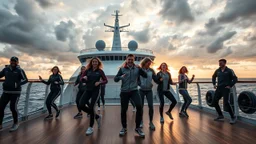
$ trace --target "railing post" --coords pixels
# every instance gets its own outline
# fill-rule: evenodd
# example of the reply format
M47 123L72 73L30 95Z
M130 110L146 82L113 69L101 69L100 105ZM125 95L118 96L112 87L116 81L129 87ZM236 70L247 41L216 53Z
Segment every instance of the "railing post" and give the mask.
M177 99L178 103L182 102L180 101L179 92L179 87L176 83L175 87L176 85L176 91Z
M201 95L201 91L199 83L195 83L197 84L198 98L198 105L201 109L202 107L202 102Z
M45 103L48 95L49 85L46 85L45 93L44 102L43 112L47 111L46 110L46 104Z
M62 107L63 103L63 93L64 85L61 85L61 92L60 97L59 106Z
M238 101L236 88L235 84L232 88L233 96L234 108L234 112L236 116L239 116L239 110L238 105Z
M28 114L29 100L30 93L32 82L30 82L27 87L26 94L25 103L24 110L24 114L22 118L23 122L24 121L28 120Z

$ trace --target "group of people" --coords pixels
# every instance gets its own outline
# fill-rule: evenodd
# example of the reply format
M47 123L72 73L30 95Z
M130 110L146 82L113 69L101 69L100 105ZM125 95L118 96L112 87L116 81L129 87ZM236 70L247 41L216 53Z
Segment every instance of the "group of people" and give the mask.
M152 65L153 61L147 57L143 59L139 65L135 65L135 55L129 54L126 58L126 60L120 68L114 79L115 83L121 81L121 91L120 95L121 111L121 120L122 128L118 135L123 136L127 133L127 118L126 114L130 100L136 110L136 125L135 132L141 137L146 137L142 130L143 126L143 114L144 98L146 97L149 109L149 127L152 131L156 129L153 123L153 113L154 115L152 83L154 81L157 85L157 91L160 102L159 110L160 116L160 122L164 124L164 118L163 114L164 106L164 96L171 101L169 108L165 113L172 121L174 119L171 113L177 102L174 96L170 91L170 85L179 85L179 93L183 96L184 102L179 114L180 117L189 117L187 110L192 100L187 90L187 84L191 83L194 79L195 75L194 74L190 80L187 75L188 71L184 65L179 71L178 82L174 82L168 68L167 63L162 63L158 68L159 72L156 74L150 66ZM108 82L107 78L103 70L103 64L99 58L95 57L90 60L87 66L82 66L80 74L79 74L75 83L79 90L76 99L78 114L74 116L75 119L82 118L82 111L86 112L90 118L90 125L85 134L90 136L93 132L93 127L96 119L99 129L101 125L101 115L98 115L95 111L95 107L101 96L105 106L104 98L105 90L105 86ZM0 129L2 129L2 122L4 115L4 109L9 101L13 116L14 123L10 130L10 131L14 131L18 129L17 103L19 99L21 91L21 86L28 82L25 72L18 65L19 62L17 57L12 57L10 60L10 65L3 69L0 73L0 78L5 77L5 81L3 83L3 93L0 102ZM224 97L224 104L231 116L231 124L235 123L237 118L234 113L228 101L229 97L230 88L237 82L237 78L233 70L229 69L226 65L226 60L222 58L219 62L219 68L214 73L212 77L212 82L216 90L214 98L214 105L219 116L215 120L223 120L224 118L218 103L222 96ZM60 111L54 102L61 92L61 87L64 83L59 68L56 66L51 69L52 74L47 81L44 81L40 75L39 80L48 85L51 85L51 90L46 100L46 104L49 115L44 119L48 120L54 118L50 107L53 107L56 111L56 118L60 116ZM216 79L218 77L217 84L216 86Z

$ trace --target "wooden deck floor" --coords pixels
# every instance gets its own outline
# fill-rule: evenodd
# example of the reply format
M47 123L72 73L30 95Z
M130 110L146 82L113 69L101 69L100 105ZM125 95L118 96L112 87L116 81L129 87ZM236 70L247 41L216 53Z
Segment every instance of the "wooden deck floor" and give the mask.
M133 113L130 107L127 113L128 115L128 134L124 137L119 137L119 132L121 128L120 117L120 106L107 106L105 111L101 111L103 116L101 129L97 129L97 124L95 123L93 135L89 136L84 135L89 123L89 119L86 117L80 120L73 119L73 117L77 111L75 106L69 106L71 107L64 108L59 119L48 121L43 120L44 116L25 122L21 124L18 131L9 134L8 129L7 129L0 132L0 144L45 144L79 144L85 143L88 144L130 144L139 143L150 144L152 143L159 144L186 143L191 144L215 144L219 143L224 144L232 143L243 144L256 144L256 127L240 122L234 125L230 125L226 119L225 122L217 122L213 121L214 115L200 111L191 109L189 110L190 118L188 119L178 117L178 107L173 111L174 121L171 120L165 115L165 123L161 126L159 119L158 106L155 107L154 123L156 127L155 131L151 132L148 127L148 110L146 106L144 109L144 131L146 136L144 140L137 136L134 131L135 123L135 113Z

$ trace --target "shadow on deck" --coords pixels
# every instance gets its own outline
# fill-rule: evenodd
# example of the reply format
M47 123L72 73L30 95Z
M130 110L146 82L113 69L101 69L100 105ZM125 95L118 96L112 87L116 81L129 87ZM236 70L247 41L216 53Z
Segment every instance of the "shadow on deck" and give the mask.
M230 125L227 119L223 122L217 122L213 121L214 115L199 110L189 109L188 113L190 115L189 119L178 117L178 107L173 110L174 121L170 120L165 114L165 122L162 126L159 121L160 117L159 118L158 106L155 106L154 123L156 127L156 130L151 132L148 127L148 108L144 106L144 125L145 139L142 139L137 136L134 131L135 125L135 113L132 112L132 108L130 106L127 113L128 129L128 134L124 137L119 137L119 131L121 130L120 113L120 106L106 106L105 111L100 111L103 116L101 129L97 129L97 122L94 126L94 134L86 137L85 132L89 124L89 117L88 119L84 113L84 119L76 120L72 117L77 113L76 106L70 106L63 109L60 118L49 121L44 121L43 119L45 115L20 124L18 131L9 134L8 129L6 129L0 132L0 143L3 144L17 143L22 144L37 144L46 143L53 144L57 143L64 144L84 143L89 144L127 144L142 143L149 144L153 143L158 144L185 143L205 144L228 143L239 143L237 144L245 143L247 144L256 142L256 127L251 125L240 122L238 122L234 125ZM166 110L167 106L165 106Z

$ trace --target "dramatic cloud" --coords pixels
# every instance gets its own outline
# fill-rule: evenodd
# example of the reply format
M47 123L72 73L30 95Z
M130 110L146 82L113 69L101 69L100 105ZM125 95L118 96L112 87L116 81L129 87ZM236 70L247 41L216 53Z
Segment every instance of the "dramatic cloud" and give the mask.
M214 53L223 48L223 43L227 40L228 40L233 37L236 33L235 31L231 32L228 32L226 33L222 36L218 38L214 41L207 47L207 51L210 53Z
M168 21L173 21L173 20L178 24L185 22L193 22L194 20L194 16L192 15L190 7L187 1L188 0L162 0L162 8L160 12L158 13L165 19L170 20Z
M256 15L256 1L254 0L228 0L225 7L224 12L220 14L219 18L218 16L218 21L225 23L231 22L239 18L248 18L253 15Z
M217 34L222 28L223 30L223 26L222 26L218 23L217 22L215 19L216 18L210 18L208 22L208 23L205 24L205 27L206 31L199 32L199 35L207 35L205 34L213 36Z

